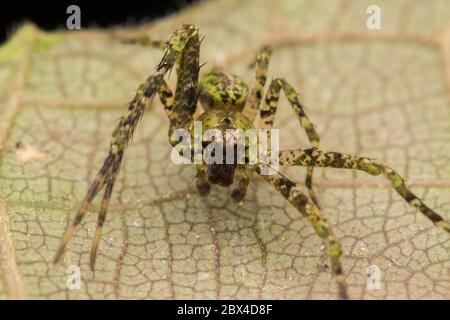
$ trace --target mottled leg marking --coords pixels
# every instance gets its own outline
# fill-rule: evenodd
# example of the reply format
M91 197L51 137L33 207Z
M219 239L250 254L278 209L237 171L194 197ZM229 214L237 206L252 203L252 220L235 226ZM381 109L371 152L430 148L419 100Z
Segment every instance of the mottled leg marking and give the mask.
M317 197L313 188L312 184L312 180L314 169L314 167L310 166L311 167L307 167L307 172L305 180L305 186L307 187L308 193L313 202L315 203L318 208L320 208Z
M255 118L261 101L264 88L266 82L268 67L271 55L271 48L267 46L263 46L257 54L255 63L256 65L256 73L252 88L246 102L243 112L252 122Z
M167 84L164 80L158 90L158 95L166 113L167 117L170 119L172 112L174 100L174 96L171 90Z
M205 196L209 194L211 188L209 182L207 181L206 174L206 166L203 164L198 164L197 167L196 184L196 188L198 192L201 196Z
M104 181L108 171L114 161L115 155L109 154L104 163L102 167L94 180L91 184L87 193L72 223L66 230L59 247L55 255L54 259L54 263L57 263L61 257L67 244L73 236L76 228L78 226L93 200L97 194L105 185Z
M149 36L141 35L129 35L117 33L113 33L112 36L113 40L121 42L125 44L135 44L140 45L145 47L149 47L156 48L161 50L165 50L167 42L165 41L157 40L153 40L148 37Z
M310 149L299 148L301 149L280 151L280 165L291 166L304 166L329 167L347 169L354 169L364 171L372 175L378 175L382 174L390 181L393 188L410 204L415 207L438 227L450 233L450 223L430 208L421 200L407 188L404 178L399 175L396 171L385 164L377 160L362 156L333 152L325 152L314 148Z
M299 100L298 94L292 86L283 79L275 78L271 83L265 97L265 100L260 110L259 128L272 129L278 105L281 90L282 88L286 96L298 118L300 123L307 135L309 141L313 147L317 148L319 145L320 138L312 123L305 113L304 107ZM318 201L312 186L312 179L314 166L308 167L305 182L310 197L316 205L320 208Z
M116 160L108 175L109 176L108 180L106 184L104 195L102 200L98 217L96 230L93 239L91 248L90 259L90 266L91 270L94 270L97 253L98 246L101 238L102 228L105 221L108 207L111 196L116 178L119 171L123 155L123 152L119 152Z
M188 40L180 57L177 72L178 74L174 101L172 111L170 116L169 135L169 140L172 146L176 145L180 141L176 140L172 140L172 134L174 130L181 129L190 130L193 121L193 117L196 111L198 95L198 80L200 67L199 63L200 45L199 35L197 33Z
M348 299L342 265L340 261L340 257L342 254L342 249L340 243L326 219L320 210L306 195L302 193L297 184L284 175L278 172L276 175L260 175L287 199L312 225L317 235L321 238L325 240L328 246L328 253L331 261L332 269L338 285L339 294L342 299ZM259 167L257 171L259 174Z
M232 199L239 203L245 198L249 184L255 170L256 170L256 166L252 165L248 164L250 165L247 165L243 174L240 181L239 182L237 187L232 191L231 196Z
M95 260L95 256L100 238L101 230L105 218L110 197L112 192L115 179L119 171L125 149L132 137L136 127L143 115L145 107L158 91L167 93L164 81L164 76L171 70L178 59L181 59L186 48L192 38L198 37L198 31L193 25L184 25L175 31L169 38L163 58L156 68L156 73L148 78L138 89L134 98L130 103L125 113L124 113L113 131L108 155L105 160L103 165L88 190L87 194L82 202L72 223L67 229L58 248L54 258L54 263L58 262L61 258L66 246L73 236L76 228L80 223L98 193L106 186L105 193L101 205L98 221L98 226L93 241L91 251L91 268L94 268ZM161 97L162 101L169 101L167 97Z

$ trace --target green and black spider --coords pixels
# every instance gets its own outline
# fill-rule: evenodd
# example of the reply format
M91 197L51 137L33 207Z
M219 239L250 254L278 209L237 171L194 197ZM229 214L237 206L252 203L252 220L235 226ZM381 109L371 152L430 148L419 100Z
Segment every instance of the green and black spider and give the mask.
M169 130L169 141L173 147L179 142L171 138L174 130L182 128L191 132L194 120L202 121L203 127L221 130L230 129L251 129L259 111L259 128L272 129L280 93L283 90L308 137L312 147L280 151L279 156L279 164L283 166L300 166L307 167L306 186L310 196L305 195L296 183L280 172L270 175L261 175L262 163L228 164L197 164L196 186L199 194L208 195L211 183L226 186L233 184L236 175L240 178L230 197L239 202L244 199L249 182L255 172L260 175L286 198L312 225L318 236L326 241L334 275L337 280L340 298L348 298L340 258L342 251L340 243L319 207L312 188L313 167L327 167L362 170L372 175L383 175L390 181L393 188L409 203L415 207L438 227L450 233L450 224L430 208L408 189L403 178L394 170L380 161L362 156L332 152L319 151L319 136L306 114L296 92L290 84L283 79L277 78L272 80L261 107L260 103L262 99L271 52L270 47L264 47L258 52L255 63L256 71L253 87L249 90L244 82L236 76L223 71L214 70L204 75L199 81L199 57L201 40L198 29L192 25L183 25L172 34L167 41L161 44L165 51L161 62L157 65L155 74L150 76L138 89L126 112L120 119L112 134L109 152L102 167L90 187L71 225L67 228L54 259L55 263L60 259L66 246L74 234L76 227L81 221L97 194L104 189L96 230L93 239L90 258L90 268L94 269L97 250L109 202L125 150L148 103L157 92L170 121ZM177 82L174 96L164 78L175 65L177 73ZM199 117L194 118L199 99L204 111ZM129 41L152 45L160 45L142 38Z

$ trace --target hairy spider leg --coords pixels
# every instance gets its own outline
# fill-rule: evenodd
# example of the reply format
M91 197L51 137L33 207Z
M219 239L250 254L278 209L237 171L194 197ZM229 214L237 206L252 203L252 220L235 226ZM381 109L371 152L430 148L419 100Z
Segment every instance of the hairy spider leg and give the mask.
M390 181L391 185L404 200L416 208L431 221L436 226L450 233L450 223L430 208L419 198L407 188L404 178L397 173L394 169L379 161L371 158L356 155L333 152L325 152L314 148L310 149L301 148L293 150L280 151L280 165L289 166L303 166L330 167L344 169L353 169L360 170L375 176L382 174Z
M252 87L243 110L244 115L251 121L254 121L261 101L264 88L266 82L269 63L272 51L269 46L263 46L256 55L255 66L256 64L255 77Z
M165 50L167 42L166 41L158 40L153 40L148 37L149 36L143 35L128 35L117 33L112 33L112 38L114 41L118 41L125 44L135 44L140 45L146 47L150 47L162 50Z
M237 202L239 203L240 202L245 198L249 184L255 170L256 170L256 166L252 164L247 164L244 171L242 176L237 186L232 190L231 194L231 198Z
M172 112L174 101L174 96L172 91L165 80L163 80L158 90L158 95L168 118L170 118L172 114Z
M262 46L257 54L254 63L255 67L255 76L251 90L242 112L250 121L254 121L261 102L267 77L267 73L272 52L271 46ZM245 170L236 188L231 192L231 198L237 202L241 202L246 196L248 186L251 179L256 168L254 165L247 165Z
M93 240L90 259L90 268L94 271L97 247L101 236L101 230L105 219L109 201L113 188L114 183L118 173L125 149L132 137L136 127L143 115L145 107L157 92L165 92L161 97L162 102L166 101L166 113L172 115L185 114L178 109L174 113L174 108L170 107L170 98L171 93L164 81L164 77L173 67L177 60L190 61L187 65L192 69L192 50L198 50L199 46L198 29L191 25L184 25L172 34L166 44L166 49L163 58L156 68L156 73L148 78L138 89L135 96L128 106L127 111L123 114L118 123L113 131L108 155L105 160L103 165L96 177L90 186L86 195L80 206L72 223L66 230L54 258L56 264L61 258L66 246L73 236L76 228L79 224L89 208L93 200L99 192L106 186L105 192L101 205L97 226ZM188 71L183 65L180 69L181 73ZM184 76L181 77L185 82L188 77ZM183 91L177 95L182 98ZM193 99L189 95L186 99ZM193 79L199 76L191 76ZM198 67L193 69L198 71Z
M193 123L193 118L197 109L198 91L198 82L200 66L199 64L200 44L199 34L197 33L188 40L179 61L177 65L177 81L173 106L169 119L170 120L169 131L169 140L172 146L174 146L180 141L173 139L172 134L174 130L181 129L188 131L190 131Z
M140 45L144 47L151 47L156 48L161 50L165 50L168 42L160 40L151 40L148 36L144 35L124 35L117 33L113 33L112 36L114 40L126 44L135 44ZM165 80L163 80L161 85L158 89L158 95L166 113L167 117L170 119L174 102L174 96L172 91ZM180 60L182 59L177 59L175 66L178 74L180 66Z
M295 182L294 182L285 175L279 172L274 175L261 175L260 172L261 167L257 167L257 172L281 194L286 199L311 223L317 235L321 238L326 241L328 249L328 254L330 258L333 272L338 285L339 295L342 299L348 299L342 265L339 257L342 255L342 248L340 242L334 233L330 225L318 207L304 194L302 192Z
M274 78L271 83L266 94L264 102L260 109L259 128L272 129L278 106L280 91L283 90L289 102L298 118L300 123L306 134L311 145L316 148L319 146L320 137L312 123L305 113L305 107L299 102L299 95L289 83L283 79ZM310 197L316 205L316 206L320 208L318 201L312 186L312 179L314 166L309 166L307 169L307 173L305 183Z
M196 188L198 192L201 196L206 196L210 191L211 187L208 181L207 182L206 171L206 165L202 164L197 164L196 167L197 172L196 177Z
M115 180L118 173L121 162L123 156L123 152L121 152L118 159L114 163L107 174L105 179L106 181L106 185L104 195L101 202L100 209L97 221L97 225L94 236L92 240L91 250L90 257L90 261L91 269L94 269L97 253L98 245L101 238L101 233L106 217L108 206L110 200L114 185Z

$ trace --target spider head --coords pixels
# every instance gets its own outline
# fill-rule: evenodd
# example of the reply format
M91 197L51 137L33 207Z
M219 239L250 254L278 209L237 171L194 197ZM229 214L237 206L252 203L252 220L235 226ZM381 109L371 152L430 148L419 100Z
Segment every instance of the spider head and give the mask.
M229 186L234 182L235 171L249 161L246 156L249 146L249 140L245 138L249 130L254 129L253 123L242 113L237 111L229 111L219 108L206 111L195 120L201 123L201 147L204 164L206 165L206 178L210 184L217 184L224 187Z
M216 117L216 121L218 121L211 129L208 134L203 137L202 141L204 149L204 159L207 165L206 168L207 179L210 184L217 184L224 187L229 186L234 182L234 178L235 170L237 165L236 154L237 143L229 133L233 132L234 126L231 119L222 112L213 112L216 116L221 115L225 115L224 118ZM233 156L232 159L228 159L230 154Z
M204 75L200 81L199 86L199 99L205 110L219 109L233 111L242 111L248 94L248 88L244 81L238 77L230 73L222 71L214 68L212 71Z
M206 112L199 116L196 121L201 122L202 142L201 148L204 163L206 166L206 177L209 183L224 186L229 186L234 182L235 170L248 162L246 157L248 146L248 138L246 141L246 134L248 129L254 129L252 122L241 112L229 111L218 109L214 109Z

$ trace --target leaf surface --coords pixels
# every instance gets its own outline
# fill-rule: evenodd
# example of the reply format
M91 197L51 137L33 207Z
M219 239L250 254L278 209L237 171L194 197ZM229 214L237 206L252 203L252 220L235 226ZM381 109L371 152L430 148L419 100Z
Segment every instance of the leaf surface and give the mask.
M157 100L145 115L129 147L115 189L100 246L95 275L89 269L89 252L96 220L98 201L86 217L59 266L50 263L60 238L106 155L111 131L137 87L152 71L162 54L156 50L111 42L109 30L97 31L45 33L25 24L0 50L0 298L83 298L108 299L146 298L333 299L337 297L336 285L331 275L325 248L308 223L274 190L261 179L254 179L244 204L239 207L229 199L229 190L215 188L206 200L195 194L193 166L176 166L171 162L167 133L168 123ZM205 35L201 51L202 61L209 63L201 71L220 64L250 82L254 72L248 66L260 45L269 43L274 48L269 77L284 77L298 89L321 136L322 149L369 155L387 162L407 178L413 191L440 214L450 219L450 24L450 4L446 1L378 1L382 14L382 30L371 31L366 28L366 9L370 1L224 1L205 2L178 14L136 29L118 29L119 32L148 34L152 39L164 39L183 22L195 23ZM450 298L449 238L399 197L384 179L350 171L316 169L315 184L322 208L343 243L344 251L343 261L350 297L366 299L393 298ZM307 146L307 141L286 100L282 97L275 126L281 128L281 148ZM69 290L67 268L71 265L80 266L82 283L80 290ZM381 289L368 289L367 267L375 265L380 269ZM305 169L290 168L285 171L297 181L303 181Z

